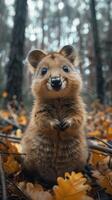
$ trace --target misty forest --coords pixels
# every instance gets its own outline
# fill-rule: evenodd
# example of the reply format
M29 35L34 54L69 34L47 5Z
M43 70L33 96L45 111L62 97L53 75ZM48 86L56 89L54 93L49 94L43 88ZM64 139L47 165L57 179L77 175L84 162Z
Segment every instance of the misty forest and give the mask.
M112 0L18 0L0 0L0 199L4 200L112 200L112 104ZM86 154L86 150L88 155L83 168L79 167L84 164L82 161ZM82 77L82 89L80 89L80 77ZM29 166L31 172L26 172ZM36 170L41 174L36 175ZM51 181L54 176L56 181ZM48 81L45 87L45 81ZM71 84L67 89L67 85ZM25 168L25 161L27 167ZM78 161L80 166L77 165ZM81 99L80 103L79 95Z

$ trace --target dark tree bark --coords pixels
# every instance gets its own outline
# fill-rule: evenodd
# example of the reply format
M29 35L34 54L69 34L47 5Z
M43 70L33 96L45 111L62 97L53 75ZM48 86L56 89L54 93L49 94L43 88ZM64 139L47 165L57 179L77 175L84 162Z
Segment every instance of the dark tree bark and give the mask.
M108 30L107 34L106 47L107 61L106 61L109 67L109 76L112 77L112 36L111 38L112 34L112 22L111 11L111 7L112 1L111 0L107 0L108 12L108 16L107 14L108 20Z
M103 76L102 63L101 56L100 47L99 40L98 29L97 24L96 13L95 4L95 0L90 0L91 17L91 21L93 33L94 49L95 58L96 70L96 86L97 96L101 103L104 103L104 80Z
M6 90L8 94L8 95L5 102L6 105L10 103L16 102L20 104L20 103L22 100L22 83L23 77L22 79L23 71L23 66L24 50L25 32L26 19L27 15L27 0L15 0L15 11L14 24L12 32L12 39L10 48L9 61L7 64L6 69L6 73L7 77L6 82Z
M83 55L82 54L82 50L84 49L83 44L83 37L81 33L81 27L82 25L80 15L77 16L80 18L80 23L77 27L77 31L79 38L78 47L79 45L79 54L81 57L81 59ZM82 59L79 66L80 70L80 72L84 78L84 71L82 65Z

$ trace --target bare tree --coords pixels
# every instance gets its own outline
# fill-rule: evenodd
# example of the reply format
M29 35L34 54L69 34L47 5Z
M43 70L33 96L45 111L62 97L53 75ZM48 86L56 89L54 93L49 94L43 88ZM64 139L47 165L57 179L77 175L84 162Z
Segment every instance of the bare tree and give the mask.
M111 38L112 34L112 20L111 13L111 9L112 5L111 7L112 3L111 0L107 0L108 11L107 16L108 14L107 18L108 16L108 29L107 33L106 48L107 58L107 62L109 66L109 74L111 78L112 76L112 36Z
M96 13L95 4L95 0L90 0L91 17L91 22L93 33L94 49L95 58L96 70L96 86L97 96L101 103L104 103L104 80L103 76L102 63L101 56L100 47L99 40L98 29L97 24Z
M22 82L23 66L24 50L25 32L26 19L27 13L27 0L15 0L15 9L14 24L12 32L12 39L10 47L9 62L7 63L6 70L7 77L6 84L7 97L5 102L7 106L7 103L13 103L14 99L19 103L22 101Z

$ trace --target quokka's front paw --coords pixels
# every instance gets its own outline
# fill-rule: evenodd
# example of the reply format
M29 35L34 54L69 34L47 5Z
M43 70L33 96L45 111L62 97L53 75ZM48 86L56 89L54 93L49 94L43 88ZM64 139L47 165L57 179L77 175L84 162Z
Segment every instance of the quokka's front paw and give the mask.
M60 121L59 123L59 120L55 119L56 120L50 121L50 124L53 129L57 129L59 125Z
M68 128L70 127L70 125L69 121L66 121L64 120L59 123L59 128L62 132L63 131Z
M59 130L63 131L71 126L71 122L67 120L58 121L57 119L55 126L54 124L54 128Z

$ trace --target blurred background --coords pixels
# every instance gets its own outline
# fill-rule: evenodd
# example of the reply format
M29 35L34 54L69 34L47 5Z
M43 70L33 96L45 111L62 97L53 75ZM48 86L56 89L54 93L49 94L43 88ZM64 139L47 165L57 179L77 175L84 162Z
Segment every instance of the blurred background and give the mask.
M36 48L38 48L49 51L59 49L67 44L73 45L80 57L80 61L78 64L77 69L82 75L84 83L83 95L87 103L91 103L98 99L101 103L112 104L112 0L46 0L0 0L0 106L16 102L16 106L24 104L28 109L32 104L31 89L30 91L32 77L27 68L24 64L26 56L29 50Z

